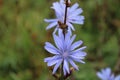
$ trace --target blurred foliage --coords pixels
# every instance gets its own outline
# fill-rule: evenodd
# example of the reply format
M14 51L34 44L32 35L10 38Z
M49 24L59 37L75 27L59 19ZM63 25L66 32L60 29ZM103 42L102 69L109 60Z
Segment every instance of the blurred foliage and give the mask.
M47 41L53 42L53 40L51 34L53 30L53 29L46 31L45 29L48 24L44 23L44 18L54 18L54 11L50 8L54 0L0 0L0 80L52 80L54 79L51 74L51 72L44 62L44 58L51 55L47 53L44 49L44 43ZM82 15L86 16L85 17L85 21L84 25L74 25L76 29L75 34L77 34L77 36L76 40L80 39L84 41L84 45L87 45L87 49L86 50L88 54L86 60L86 64L78 64L80 68L80 70L76 72L72 75L71 80L98 80L97 76L96 75L96 71L100 70L100 69L108 66L111 67L116 74L120 73L120 65L117 63L120 63L120 12L119 7L120 9L120 0L73 0L73 3L78 2L83 10L84 11Z

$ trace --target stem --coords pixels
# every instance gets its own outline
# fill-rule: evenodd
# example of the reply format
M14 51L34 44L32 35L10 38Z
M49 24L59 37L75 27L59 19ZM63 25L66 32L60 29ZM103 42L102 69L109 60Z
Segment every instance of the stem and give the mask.
M66 0L65 5L66 3L65 12L64 23L65 24L66 24L67 14L68 2L68 0Z
M68 4L68 0L66 0L65 3L66 4L65 11L64 21L64 25L66 25L67 15L68 10L67 12L67 10L69 2ZM61 69L61 75L60 80L66 80L64 79L63 68L63 64L62 62ZM66 29L68 27L65 27L64 29L63 27L63 33L65 39Z
M64 25L66 25L67 17L68 8L67 10L68 7L68 3L69 5L68 0L66 0L65 3L66 4L65 11L64 21ZM67 28L66 26L63 30L64 37L65 37L66 29Z

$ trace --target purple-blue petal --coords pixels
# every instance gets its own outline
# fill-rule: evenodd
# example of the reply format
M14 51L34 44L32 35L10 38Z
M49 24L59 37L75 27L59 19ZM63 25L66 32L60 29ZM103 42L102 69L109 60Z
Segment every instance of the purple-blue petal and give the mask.
M76 10L78 8L79 4L77 3L76 3L70 8L70 12L72 12Z
M60 65L61 65L62 61L62 59L61 59L57 62L59 63L55 63L57 64L55 65L52 73L55 74L55 73Z
M103 75L99 72L97 72L97 76L101 79L104 80L105 79L104 76L105 75Z
M59 62L59 60L60 60L62 59L58 56L54 56L56 57L48 61L47 65L49 66L53 66L55 64Z
M72 53L77 53L84 50L86 47L86 46L79 48L71 52Z
M48 62L52 60L57 58L57 56L52 56L54 57L48 57L44 59L44 62Z
M63 43L61 39L55 34L53 34L54 41L56 45L59 49L59 50L63 50Z
M72 44L71 46L71 50L73 50L80 46L83 42L84 41L79 40L81 41L78 41Z
M44 21L50 23L58 21L58 19L44 19Z
M68 26L69 27L74 31L75 31L75 29L71 23L69 22L66 23Z
M71 16L70 14L69 18L77 16L83 12L84 11L80 8L78 9L77 9L71 13Z
M71 35L68 31L65 36L65 40L64 43L67 49L68 44L69 46L70 44L70 39Z
M64 75L68 74L67 73L66 69L64 67L63 69Z
M57 25L57 21L55 22L53 22L48 25L46 29L47 30L56 26Z
M115 77L115 80L120 80L120 75L119 75Z
M70 51L70 55L79 57L83 57L87 55L87 53L83 51L78 51L74 52L75 51L71 52Z
M53 54L59 54L59 50L52 45L51 43L47 42L46 41L45 46L44 48L49 52Z
M79 70L77 65L73 62L74 61L70 59L68 60L73 67L77 70Z
M67 49L70 50L71 45L74 40L76 37L76 35L73 35L67 44Z
M68 74L69 73L70 73L69 69L69 65L66 59L64 59L63 67L63 69L64 67Z
M71 20L70 22L76 24L84 24L84 21L82 20L75 20L77 21L73 20L75 21Z
M81 60L85 58L83 57L79 57L81 58L73 56L72 56L68 57L74 61L81 63L82 63L84 64L85 62Z

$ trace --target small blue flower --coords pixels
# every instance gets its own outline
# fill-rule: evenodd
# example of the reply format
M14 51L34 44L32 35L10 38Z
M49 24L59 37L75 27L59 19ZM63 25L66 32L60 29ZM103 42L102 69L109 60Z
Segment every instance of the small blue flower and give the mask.
M105 68L107 69L102 69L101 72L97 72L97 76L102 80L114 80L115 77L114 74L113 75L110 68Z
M73 43L74 39L75 39L76 35L71 36L71 35L70 33L66 33L65 37L64 39L64 34L63 36L62 31L59 31L58 35L54 34L53 35L54 41L56 46L53 46L51 43L47 42L46 41L45 46L44 48L50 53L54 55L53 57L49 57L44 59L44 62L47 62L48 67L49 66L53 66L54 64L53 74L55 74L60 65L63 63L63 71L65 76L68 72L68 74L70 73L69 64L74 67L74 69L78 70L78 66L76 65L74 61L81 63L85 63L83 60L86 55L86 52L82 51L86 48L86 46L79 48L83 42L81 40Z
M117 76L116 76L114 80L120 80L120 75L119 75Z
M60 2L54 2L52 7L50 8L54 9L56 17L55 19L45 19L46 22L50 23L47 27L46 29L48 30L49 29L55 27L55 31L53 32L55 32L60 29L59 26L58 21L61 21L59 22L64 23L65 9L66 5L65 5L63 0L60 0ZM79 6L78 2L77 4L76 2L73 6L69 7L68 8L67 16L66 23L68 27L68 31L70 31L72 30L70 29L75 30L72 24L74 23L77 24L83 24L84 22L84 16L80 15L83 11L81 8L78 8ZM69 1L70 3L70 0Z

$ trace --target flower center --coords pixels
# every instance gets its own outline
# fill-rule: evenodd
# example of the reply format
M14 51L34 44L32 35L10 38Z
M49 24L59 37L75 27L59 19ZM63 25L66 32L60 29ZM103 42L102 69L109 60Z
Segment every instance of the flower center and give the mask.
M63 53L63 57L66 58L68 56L68 52L67 51Z

